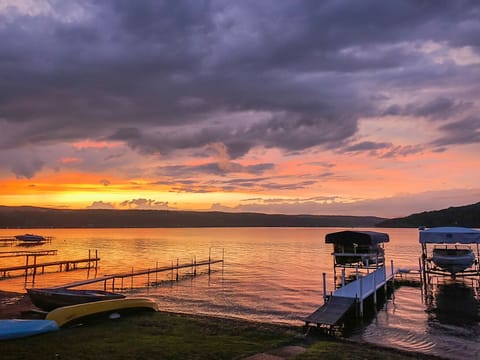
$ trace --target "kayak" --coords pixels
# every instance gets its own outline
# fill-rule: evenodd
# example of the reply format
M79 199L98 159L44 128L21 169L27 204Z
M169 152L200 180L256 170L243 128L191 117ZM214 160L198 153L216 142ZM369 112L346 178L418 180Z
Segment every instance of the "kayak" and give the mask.
M59 328L56 322L51 320L33 320L13 319L11 320L0 320L0 340L13 339L31 336L39 334L58 330Z
M47 320L54 320L58 326L62 326L70 322L86 317L104 313L121 312L122 310L139 309L146 309L156 311L158 311L158 306L156 302L148 298L126 298L122 299L105 300L68 306L56 308L48 313L46 317Z

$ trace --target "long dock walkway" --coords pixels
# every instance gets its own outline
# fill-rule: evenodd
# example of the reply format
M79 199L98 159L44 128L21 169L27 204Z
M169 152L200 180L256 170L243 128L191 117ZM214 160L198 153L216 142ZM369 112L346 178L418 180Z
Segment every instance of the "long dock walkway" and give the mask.
M314 323L318 326L332 326L337 325L340 321L353 306L358 303L360 307L360 313L363 313L363 301L372 295L376 297L377 290L386 286L387 282L393 279L395 274L393 268L387 274L387 267L383 266L368 274L357 279L334 291L325 304L304 319L307 326Z
M146 275L149 277L152 274L163 272L170 272L177 271L177 281L178 279L178 269L192 268L192 273L195 277L196 273L197 267L204 266L208 266L208 272L210 273L211 269L211 265L224 262L223 258L217 260L209 259L201 261L194 261L187 263L180 264L178 263L166 266L158 267L158 266L151 268L113 274L107 275L101 277L84 280L70 283L55 287L53 288L70 288L88 285L96 283L104 282L104 289L107 290L107 281L111 281L111 287L112 291L115 291L115 282L118 278L122 283L121 288L123 288L123 280L126 278L130 278L133 283L133 278L137 276ZM147 283L151 283L149 279Z

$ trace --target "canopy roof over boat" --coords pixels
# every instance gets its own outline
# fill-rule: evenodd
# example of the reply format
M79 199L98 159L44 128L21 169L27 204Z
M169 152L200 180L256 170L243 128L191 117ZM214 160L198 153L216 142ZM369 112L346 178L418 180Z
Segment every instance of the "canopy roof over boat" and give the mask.
M480 243L480 231L475 229L460 227L436 227L434 228L429 228L424 230L420 230L419 235L419 243L450 244L465 244Z
M389 242L389 238L388 234L379 232L371 231L343 231L339 232L331 233L326 235L325 240L326 243L331 243L340 245L345 246L351 245L354 243L358 245L377 245L384 242Z

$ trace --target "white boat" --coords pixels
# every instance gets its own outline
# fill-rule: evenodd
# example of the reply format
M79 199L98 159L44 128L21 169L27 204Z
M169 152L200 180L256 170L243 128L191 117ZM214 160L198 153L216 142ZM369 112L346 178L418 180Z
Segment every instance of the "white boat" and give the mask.
M471 248L444 247L435 247L433 250L432 260L434 264L440 268L445 270L451 273L452 275L461 272L472 266L475 260L475 255Z
M450 273L454 276L458 273L465 273L471 270L467 270L474 265L477 266L478 264L475 260L475 254L470 247L464 246L467 244L480 244L480 230L460 227L438 227L432 228L420 229L419 236L419 240L422 245L423 252L423 256L433 263L437 268ZM426 244L432 244L436 245L433 250L430 257L427 258ZM474 269L475 273L479 269Z
M46 238L40 235L30 234L26 233L28 234L17 235L16 234L15 239L26 242L41 242L46 241Z

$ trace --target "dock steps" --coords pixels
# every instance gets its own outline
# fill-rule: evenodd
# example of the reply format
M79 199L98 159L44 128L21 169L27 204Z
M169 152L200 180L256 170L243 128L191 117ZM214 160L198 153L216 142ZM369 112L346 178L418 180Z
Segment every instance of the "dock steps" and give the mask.
M352 307L355 303L356 299L347 297L336 296L332 296L327 303L319 308L305 319L305 321L307 324L311 323L319 325L328 325L333 326L337 324L342 318Z

